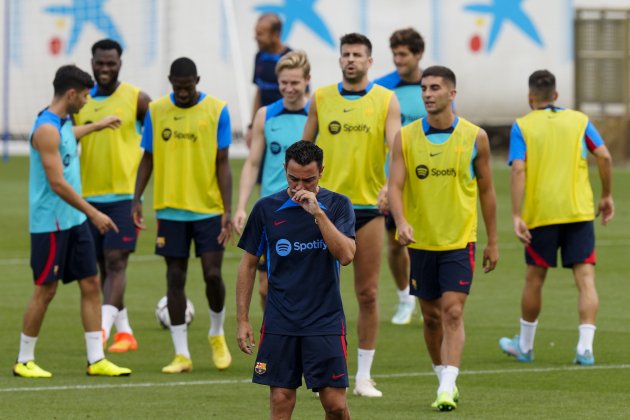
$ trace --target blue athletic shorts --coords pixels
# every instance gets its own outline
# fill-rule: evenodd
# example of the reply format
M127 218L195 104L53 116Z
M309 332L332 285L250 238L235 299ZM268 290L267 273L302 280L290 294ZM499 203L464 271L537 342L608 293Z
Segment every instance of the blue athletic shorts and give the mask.
M392 213L390 213L385 216L385 226L387 231L395 231L396 229L396 225L395 220L391 214Z
M594 224L593 221L551 225L531 229L532 239L530 243L525 249L525 259L527 264L543 267L557 267L557 253L559 247L561 251L562 266L566 268L574 267L572 265L583 263L596 264Z
M290 336L271 334L261 335L252 381L259 384L283 388L296 389L302 385L302 376L304 376L307 388L317 392L322 388L328 387L337 388L345 388L349 387L347 363L347 344L345 335L303 336Z
M188 258L190 253L190 245L193 240L195 244L195 255L198 257L207 252L212 252L223 251L224 247L220 245L217 239L221 231L221 216L215 216L209 218L197 221L177 221L158 219L158 231L157 235L155 253L161 256L179 258Z
M381 217L384 215L377 209L354 209L355 217L355 231L357 231L372 220L377 217Z
M67 283L93 276L97 274L95 249L88 222L86 221L81 224L66 230L52 232L31 234L31 255L30 262L33 273L34 284L41 285L51 283L60 280Z
M94 239L97 257L103 257L103 250L122 250L135 251L138 234L139 232L135 225L131 216L132 200L124 200L108 203L91 203L95 208L110 217L119 229L119 234L112 230L102 235L95 226L90 223L91 232Z
M469 294L472 282L475 263L475 243L470 242L464 249L445 251L431 251L408 248L410 259L410 294L425 300L432 300L440 298L444 292L451 291Z

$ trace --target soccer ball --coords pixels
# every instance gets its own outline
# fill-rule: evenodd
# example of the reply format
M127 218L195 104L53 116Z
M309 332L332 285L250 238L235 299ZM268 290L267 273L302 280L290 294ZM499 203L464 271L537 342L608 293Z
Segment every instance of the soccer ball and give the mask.
M170 319L169 313L167 305L167 297L165 296L158 301L155 311L156 317L160 325L165 329L169 329L171 324ZM192 302L187 298L187 303L185 315L185 320L187 325L190 325L194 317L195 310Z

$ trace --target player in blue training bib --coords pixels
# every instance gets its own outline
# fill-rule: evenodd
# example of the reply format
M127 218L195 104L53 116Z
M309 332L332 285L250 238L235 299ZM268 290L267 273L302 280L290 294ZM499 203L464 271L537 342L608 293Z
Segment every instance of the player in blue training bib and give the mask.
M241 174L238 203L233 223L236 230L240 235L244 227L247 215L245 210L256 180L257 175L262 167L261 197L286 189L287 183L284 168L284 153L290 145L300 140L307 117L308 103L305 95L310 78L310 64L304 51L294 51L283 56L276 67L282 99L262 108L257 112L254 122L251 148ZM259 265L259 292L261 305L264 309L267 293L267 284L266 265L263 259Z
M266 255L269 287L257 357L254 367L253 382L270 386L272 412L280 414L284 418L290 418L295 404L297 387L301 386L303 376L309 389L319 392L321 402L326 412L334 412L345 419L349 415L346 399L346 389L348 385L346 326L339 285L339 269L353 260L356 249L355 240L355 220L352 205L348 198L318 186L323 167L323 151L313 143L300 141L287 148L285 159L285 173L289 188L258 200L252 211L238 245L245 251L240 266L237 281L237 338L240 349L250 355L255 342L253 332L249 319L249 310L257 263L262 255ZM288 399L292 404L277 404Z
M422 36L412 28L406 28L395 31L390 38L390 46L396 70L374 81L374 82L394 91L400 103L401 117L402 126L406 126L416 120L426 116L426 111L422 98L422 91L420 81L422 72L420 65L425 46ZM388 264L398 290L399 303L391 321L394 325L403 325L411 323L413 314L416 310L416 298L409 293L409 276L410 266L408 252L395 238L396 226L392 215L388 214L385 219L385 224L388 240Z

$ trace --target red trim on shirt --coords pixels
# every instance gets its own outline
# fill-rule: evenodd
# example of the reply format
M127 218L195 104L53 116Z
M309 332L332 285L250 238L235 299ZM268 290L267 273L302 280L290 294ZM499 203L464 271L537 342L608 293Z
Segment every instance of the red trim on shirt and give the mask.
M532 248L530 244L526 246L526 251L534 261L537 266L545 267L547 268L551 266Z
M45 266L43 270L38 277L35 282L38 285L42 285L47 278L53 266L54 260L56 253L57 244L56 243L56 237L54 232L49 232L50 243L49 248L49 252Z
M597 147L593 141L588 135L589 134L585 134L585 139L587 147L590 152L593 152Z

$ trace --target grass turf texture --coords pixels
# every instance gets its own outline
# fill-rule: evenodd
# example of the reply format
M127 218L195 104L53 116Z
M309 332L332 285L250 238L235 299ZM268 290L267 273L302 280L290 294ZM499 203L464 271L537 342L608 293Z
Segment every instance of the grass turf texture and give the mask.
M159 326L154 315L155 304L165 293L165 263L153 254L155 228L149 189L145 213L148 229L141 234L137 252L130 258L126 302L140 349L136 352L107 355L114 362L134 369L130 378L90 378L85 375L85 348L79 314L79 293L76 284L60 286L44 322L36 350L37 363L55 374L51 380L28 380L10 375L17 354L23 311L32 291L27 213L28 189L28 159L16 156L0 166L1 225L0 248L0 417L5 418L258 418L268 418L268 388L250 383L254 360L239 351L235 342L235 276L241 253L233 244L226 250L223 271L227 292L226 337L234 359L232 367L220 373L213 366L206 336L209 323L198 259L190 259L187 293L198 311L188 333L194 367L192 374L166 375L159 372L174 357L170 334ZM535 363L523 365L500 353L497 339L517 333L524 268L522 249L512 233L509 192L509 170L497 160L494 171L497 191L501 258L497 270L486 276L479 270L485 235L482 222L477 257L478 268L466 310L467 341L458 383L462 398L454 416L468 418L622 418L627 416L630 367L627 297L630 293L627 262L630 240L630 171L626 168L615 168L614 185L617 214L610 227L597 226L598 254L597 281L601 304L594 348L597 365L591 368L571 365L577 340L576 290L569 270L551 270L544 293L544 301L535 348ZM359 398L347 393L350 409L354 419L413 419L439 414L430 409L437 385L422 338L417 315L408 327L389 324L397 299L394 284L383 259L380 298L381 325L373 375L385 397L378 399ZM351 379L356 371L356 306L350 268L342 268L342 294L348 322L349 368ZM303 387L299 389L294 419L317 419L323 416L319 400ZM252 305L252 323L256 331L260 326L261 314L255 290ZM243 161L232 160L235 191ZM598 197L599 182L596 176L591 178Z

